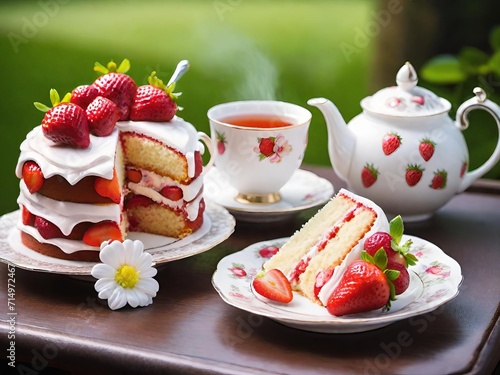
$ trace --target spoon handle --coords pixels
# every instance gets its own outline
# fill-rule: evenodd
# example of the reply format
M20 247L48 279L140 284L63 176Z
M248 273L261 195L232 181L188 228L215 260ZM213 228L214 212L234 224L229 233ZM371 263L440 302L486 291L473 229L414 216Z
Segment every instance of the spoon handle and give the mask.
M187 60L183 60L178 63L174 72L167 85L166 84L167 87L176 82L180 79L189 68L189 63Z

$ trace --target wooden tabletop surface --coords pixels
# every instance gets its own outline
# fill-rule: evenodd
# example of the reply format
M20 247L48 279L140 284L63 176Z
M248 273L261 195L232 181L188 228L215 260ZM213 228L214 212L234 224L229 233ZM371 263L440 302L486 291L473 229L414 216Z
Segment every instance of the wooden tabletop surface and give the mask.
M161 288L152 306L134 309L128 307L113 312L98 298L93 283L61 275L32 272L15 268L15 298L16 308L15 329L9 324L7 282L10 265L0 264L0 344L3 360L13 340L18 373L37 373L50 367L74 373L215 374L452 374L492 374L500 359L500 183L490 181L477 183L472 189L455 197L426 222L406 224L406 233L429 240L460 263L464 279L457 297L431 313L397 322L377 330L352 334L328 334L308 332L287 327L276 322L238 309L224 303L211 284L211 277L220 259L255 242L291 235L313 212L300 215L285 223L270 225L237 223L235 232L229 239L207 252L162 266L156 278ZM333 182L336 190L343 185L329 168L308 168ZM9 332L15 332L15 339L9 339Z

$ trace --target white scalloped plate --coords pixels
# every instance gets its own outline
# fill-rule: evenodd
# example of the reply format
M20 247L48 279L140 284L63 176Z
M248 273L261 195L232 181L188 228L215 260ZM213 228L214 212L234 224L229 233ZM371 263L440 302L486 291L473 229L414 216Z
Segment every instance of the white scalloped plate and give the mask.
M226 239L233 233L235 225L235 219L226 209L219 205L207 202L204 219L204 223L200 229L191 235L179 240L162 236L139 233L128 234L130 239L140 239L145 245L145 249L152 254L154 264L158 266L164 263L192 256L209 250ZM95 262L74 261L57 259L40 254L26 247L21 243L19 230L16 225L20 214L19 210L0 216L0 262L12 264L17 267L33 271L72 275L73 276L86 276L90 275Z
M378 310L369 312L338 317L330 315L325 308L314 303L295 292L293 301L289 304L280 304L264 299L252 291L251 284L252 280L267 258L261 254L260 250L268 246L282 246L289 238L283 238L256 243L238 252L228 255L220 261L212 279L212 284L225 302L245 311L268 317L290 327L314 332L333 333L348 333L368 331L385 326L397 321L432 311L456 296L462 280L462 275L460 265L435 245L417 237L404 235L402 240L413 239L412 252L418 259L417 265L410 267L411 279L409 289L393 302L391 310L387 311Z

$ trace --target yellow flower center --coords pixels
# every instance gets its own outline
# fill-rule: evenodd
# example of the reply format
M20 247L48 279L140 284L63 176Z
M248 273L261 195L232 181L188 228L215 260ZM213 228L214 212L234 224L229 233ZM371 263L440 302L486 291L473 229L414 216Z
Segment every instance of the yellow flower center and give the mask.
M139 272L135 270L135 268L131 266L127 265L123 265L118 268L115 274L115 281L124 288L133 288L139 280Z

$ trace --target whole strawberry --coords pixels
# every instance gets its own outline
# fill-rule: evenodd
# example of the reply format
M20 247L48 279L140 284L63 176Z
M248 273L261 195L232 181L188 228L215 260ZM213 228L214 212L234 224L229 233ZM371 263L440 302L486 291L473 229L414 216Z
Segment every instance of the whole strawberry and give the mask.
M172 92L175 87L175 82L168 87L166 87L162 80L157 77L154 70L148 78L149 85L140 86L137 90L133 99L130 115L130 119L134 121L168 122L174 117L178 108L176 102L179 95Z
M130 63L128 59L124 59L118 67L113 61L109 62L106 67L96 61L94 68L95 71L104 74L96 79L93 84L97 89L99 95L109 99L115 103L118 107L120 116L119 120L129 120L131 107L137 87L136 83L131 77L126 74L130 68Z
M394 288L391 280L397 277L399 273L390 270L386 270L387 258L384 250L381 249L372 257L363 251L362 255L362 259L351 263L346 269L340 280L338 285L329 298L327 304L327 309L329 313L336 316L340 316L369 311L382 308L390 309L390 301L395 299Z
M382 148L385 155L389 155L391 154L398 149L401 144L401 137L396 133L389 133L384 136L382 140Z
M99 95L89 104L86 110L86 113L89 124L90 132L97 136L106 136L112 133L116 124L120 117L119 110L116 104L112 101Z
M69 92L61 101L59 95L55 89L50 89L50 97L53 107L50 108L38 102L34 103L35 107L41 111L46 112L41 124L43 133L46 137L58 145L66 145L78 148L88 148L90 144L90 137L88 121L84 109L77 105L69 102L70 98Z
M369 164L367 163L363 168L361 173L361 177L363 185L363 186L367 188L373 185L377 180L379 172L373 165L374 164Z
M78 105L84 109L86 109L91 102L98 96L98 89L93 85L82 85L77 87L72 91L71 95L70 102Z

